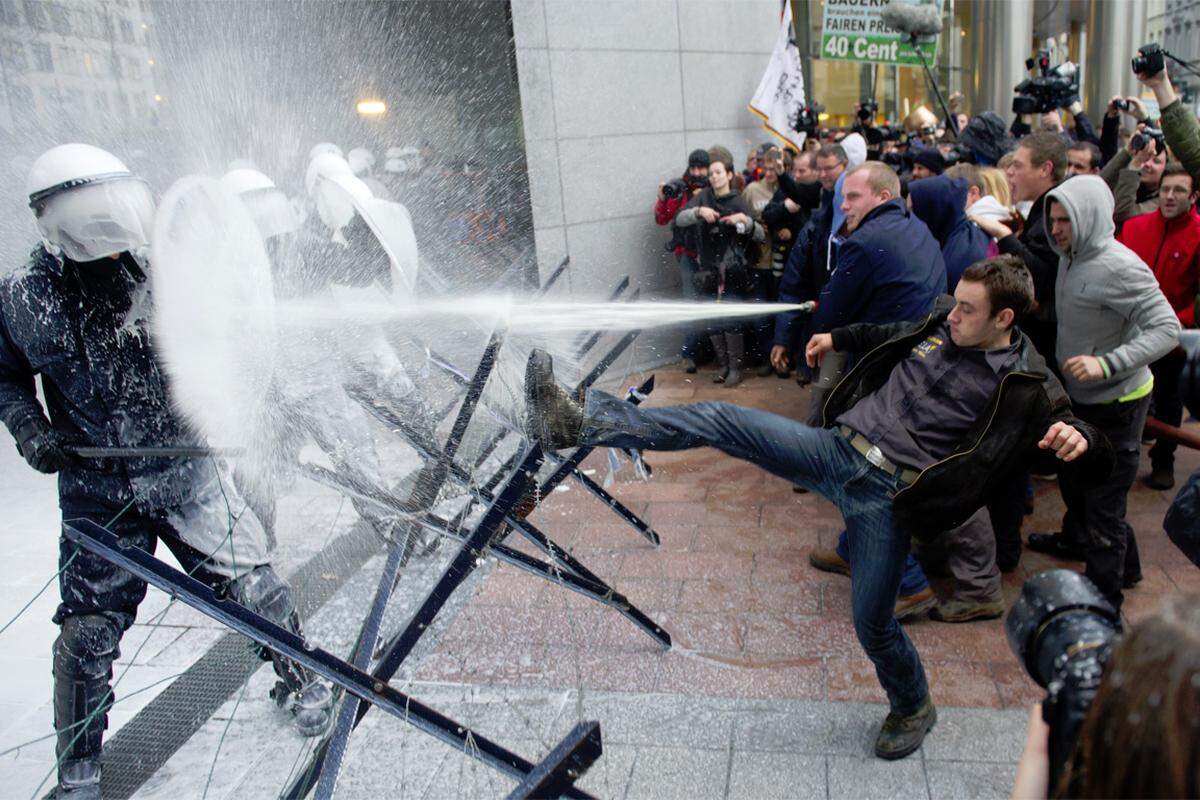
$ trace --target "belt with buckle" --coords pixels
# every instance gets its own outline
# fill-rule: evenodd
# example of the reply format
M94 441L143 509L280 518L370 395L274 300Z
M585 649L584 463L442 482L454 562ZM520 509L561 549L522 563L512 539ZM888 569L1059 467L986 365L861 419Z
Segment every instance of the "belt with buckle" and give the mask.
M895 477L905 485L911 485L919 475L918 471L896 464L889 460L876 445L872 444L866 437L848 426L840 425L840 430L854 449L864 456L869 463L886 473Z

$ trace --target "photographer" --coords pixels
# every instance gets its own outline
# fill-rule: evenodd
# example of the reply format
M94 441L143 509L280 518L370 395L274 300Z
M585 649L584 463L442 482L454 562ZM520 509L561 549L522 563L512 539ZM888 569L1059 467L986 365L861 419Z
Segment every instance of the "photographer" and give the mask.
M764 227L752 218L745 202L733 187L734 166L731 156L710 150L709 185L693 197L685 208L676 215L675 224L677 228L695 227L700 270L695 274L700 295L718 300L727 299L745 300L750 286L749 268L756 257L752 243L761 243L766 239ZM716 323L710 330L710 337L718 360L719 370L713 381L731 387L740 383L744 354L744 339L737 322L724 324Z
M1135 74L1138 80L1153 91L1159 105L1161 117L1160 123L1166 143L1174 155L1191 175L1200 177L1200 124L1176 95L1170 81L1161 50L1157 46L1145 45L1138 53Z
M1145 125L1139 125L1139 132L1130 139L1129 145L1108 162L1100 174L1114 194L1114 219L1119 231L1123 222L1131 217L1154 212L1158 207L1159 184L1167 159L1162 134L1155 136Z
M1043 719L1041 703L1033 708L1012 795L1015 800L1042 800L1046 798L1179 798L1200 796L1200 730L1195 723L1196 708L1200 708L1200 596L1194 594L1171 597L1159 612L1137 624L1113 649L1094 699L1090 703L1060 780L1051 787L1050 743L1052 730Z
M698 269L698 259L697 248L693 232L676 228L673 223L678 212L706 186L710 160L708 152L698 148L689 155L687 168L682 177L667 184L660 184L654 210L656 224L663 226L672 225L672 237L668 245L676 257L680 270L683 297L688 300L697 300L694 277ZM684 336L681 355L686 373L696 373L696 366L698 335L688 331Z

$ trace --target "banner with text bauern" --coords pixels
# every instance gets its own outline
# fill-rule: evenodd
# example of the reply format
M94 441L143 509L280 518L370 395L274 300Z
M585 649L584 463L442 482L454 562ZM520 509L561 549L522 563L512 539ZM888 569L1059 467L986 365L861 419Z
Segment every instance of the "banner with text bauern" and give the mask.
M843 60L905 66L920 66L920 61L907 36L885 26L881 19L882 10L891 2L905 2L905 0L824 0L824 7L820 57L829 60ZM920 38L917 43L929 64L937 63L938 36ZM911 4L928 4L940 6L940 0L906 0Z

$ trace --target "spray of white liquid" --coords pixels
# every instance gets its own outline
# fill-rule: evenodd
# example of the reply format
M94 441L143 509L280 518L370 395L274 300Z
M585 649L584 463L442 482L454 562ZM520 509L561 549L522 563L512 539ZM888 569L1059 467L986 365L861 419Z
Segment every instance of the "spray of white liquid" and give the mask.
M489 331L503 329L506 336L499 361L485 390L484 405L509 423L520 418L524 361L532 347L542 347L554 354L560 380L569 385L583 375L588 357L580 356L579 341L594 331L619 332L707 320L759 316L802 307L778 304L656 302L576 302L495 295L478 295L445 299L386 294L376 287L354 288L336 286L303 299L282 300L275 297L269 259L245 205L212 179L194 176L179 181L163 198L156 221L152 269L157 343L171 378L176 408L213 446L244 448L248 469L268 473L279 442L296 432L288 405L340 388L343 379L364 369L380 374L396 370L379 359L381 351L395 362L396 356L387 341L414 335L431 348L453 350L468 342L460 367L470 374ZM403 367L419 386L435 371L408 356Z

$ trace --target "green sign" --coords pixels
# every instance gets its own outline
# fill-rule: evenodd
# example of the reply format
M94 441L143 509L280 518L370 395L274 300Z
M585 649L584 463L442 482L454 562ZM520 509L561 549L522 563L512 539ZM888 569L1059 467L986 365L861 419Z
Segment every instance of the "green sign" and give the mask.
M881 19L881 11L890 3L902 0L825 0L820 55L822 59L853 61L905 66L920 66L920 60L908 37L885 26ZM936 64L939 37L931 36L918 40L918 45L928 64ZM911 4L927 4L940 6L940 0L910 0Z

